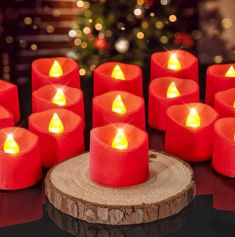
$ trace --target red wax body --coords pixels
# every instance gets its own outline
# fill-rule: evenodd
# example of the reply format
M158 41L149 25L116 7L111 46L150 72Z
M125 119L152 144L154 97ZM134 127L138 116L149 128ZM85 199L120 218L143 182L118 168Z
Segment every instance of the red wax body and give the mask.
M90 164L89 171L91 179L95 182L102 185L113 187L125 187L134 185L145 182L148 178L149 174L148 157L148 137L147 133L139 129L134 126L127 124L118 123L114 124L111 124L96 128L92 128L90 136ZM119 150L112 147L112 142L117 132L117 128L123 128L129 144L127 149L123 150Z
M206 103L210 105L214 105L214 97L215 93L229 89L235 87L235 78L233 77L225 77L225 75L230 66L233 65L235 68L235 64L219 64L217 65L212 65L207 68L206 85L206 97L205 99Z
M219 113L221 117L235 117L235 108L233 108L233 105L235 101L235 88L232 88L230 89L216 93L215 95L214 106L215 110Z
M51 84L60 84L78 88L80 88L80 82L79 69L78 65L73 59L69 58L61 57L57 57L59 58L43 58L33 61L32 66L32 91L34 91L39 88L46 85ZM63 72L63 75L59 77L50 77L49 74L50 69L53 64L54 60L57 60L60 64L62 68Z
M151 65L150 80L157 78L166 76L170 76L179 78L190 79L195 81L198 82L198 60L195 56L188 52L183 50L170 50L168 51L156 52L151 55ZM177 57L181 65L181 69L177 71L175 70L168 69L167 66L169 58L172 53L177 53Z
M49 109L58 108L62 108L70 110L79 115L82 119L85 126L84 111L84 105L83 94L82 90L75 88L70 87L56 84L57 85L47 85L37 90L32 93L32 112L34 113L44 111ZM51 102L51 101L55 94L57 90L57 88L62 88L66 98L66 105L62 106L60 106Z
M193 102L199 102L199 87L197 83L191 80L187 80L170 77L162 77L154 80L150 83L149 88L149 95L148 114L149 112L148 121L150 126L157 129L161 130L165 130L166 124L166 111L169 106L174 105ZM180 93L180 97L170 98L166 97L168 87L173 81Z
M0 150L1 148L0 155L0 189L5 190L13 190L25 188L33 185L39 181L42 175L41 170L41 165L39 149L38 142L38 137L29 131L25 129L17 127L11 127L0 130ZM14 134L14 139L18 144L21 151L17 154L7 154L3 152L3 145L6 138L6 134L10 133Z
M14 126L14 121L13 114L6 109L4 107L0 106L0 129L6 127L10 127Z
M142 77L142 73L141 68L136 65L130 64L125 64L118 62L107 62L95 68L94 73L94 96L96 96L112 90L120 90L129 92L139 96L143 96ZM117 65L119 65L125 76L125 80L119 80L111 77L112 72L114 68Z
M193 103L189 104L179 105L174 105L168 108L167 112L165 144L165 150L168 152L185 160L193 162L202 161L210 159L212 154L212 150L214 123L218 118L218 115L216 111L208 105L199 103ZM185 122L189 113L189 108L193 108L192 107L197 109L199 115L201 119L201 126L196 128L186 127Z
M125 123L129 123L141 129L145 130L145 113L144 102L143 98L127 92L121 91L112 91L93 98L93 111L92 115L93 119L93 127L97 127L102 126L106 124L118 122ZM112 106L114 99L120 94L123 102L126 108L126 113L124 114L119 114L115 112L112 111Z
M3 80L0 80L0 105L4 107L10 112L13 114L15 123L17 123L20 119L20 111L18 95L18 90L17 86L11 83L7 82Z
M50 167L68 158L75 156L84 151L84 137L83 130L84 132L83 123L81 117L71 111L64 109L51 109L49 110L29 115L29 129L33 132L39 136L39 144L41 156L42 163L43 167ZM64 132L60 134L56 134L48 132L48 127L52 117L54 113L57 113L62 122L64 126Z
M213 147L213 154L212 165L213 167L217 172L230 177L235 177L235 143L234 139L235 131L235 120L234 116L229 118L223 118L218 120L215 124L214 142Z

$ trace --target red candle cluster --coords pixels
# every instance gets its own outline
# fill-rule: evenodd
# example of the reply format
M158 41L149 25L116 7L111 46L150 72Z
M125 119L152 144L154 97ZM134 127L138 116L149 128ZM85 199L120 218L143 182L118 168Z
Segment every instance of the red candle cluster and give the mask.
M135 95L128 92L122 91L110 91L99 96L93 97L93 109L92 113L93 119L92 118L93 123L93 127L103 126L104 125L110 123L120 122L125 123L129 123L141 129L145 130L145 113L144 102L143 98Z
M146 132L128 124L117 123L91 129L90 137L90 169L89 167L90 176L94 182L102 185L114 187L125 187L135 185L146 181L149 175L148 158L148 136Z
M170 50L168 51L156 52L151 55L151 71L150 80L161 77L170 77L168 76L195 80L193 81L198 82L198 60L195 56L188 52L183 50Z
M191 80L182 79L171 77L162 77L154 80L150 83L149 88L149 100L148 109L149 113L148 120L150 126L157 129L162 130L166 130L166 112L167 108L173 105L194 102L199 102L199 88L197 83Z
M118 63L120 62L107 62L95 68L94 73L94 96L96 96L112 90L121 90L129 92L134 94L138 96L143 96L142 78L142 74L141 67L140 69L137 65Z

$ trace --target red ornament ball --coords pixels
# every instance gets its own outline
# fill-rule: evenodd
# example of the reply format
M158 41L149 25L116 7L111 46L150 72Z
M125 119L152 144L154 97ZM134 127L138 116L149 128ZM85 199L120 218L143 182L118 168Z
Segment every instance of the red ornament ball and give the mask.
M109 45L108 41L104 38L98 38L100 37L96 38L94 43L95 47L99 50L104 50L108 48L109 46Z

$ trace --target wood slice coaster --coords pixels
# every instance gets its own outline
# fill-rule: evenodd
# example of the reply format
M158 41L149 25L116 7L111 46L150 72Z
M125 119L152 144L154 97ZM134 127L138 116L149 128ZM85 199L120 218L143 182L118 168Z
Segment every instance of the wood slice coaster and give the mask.
M193 180L193 172L189 165L183 161L163 153L150 152L150 175L148 180L144 183L134 186L126 188L110 188L98 185L90 179L88 170L89 166L89 152L65 161L52 168L48 173L45 182L45 186L46 194L50 202L54 207L63 212L76 218L92 223L118 225L137 224L150 222L168 217L178 213L190 203L191 203L195 196L195 183Z

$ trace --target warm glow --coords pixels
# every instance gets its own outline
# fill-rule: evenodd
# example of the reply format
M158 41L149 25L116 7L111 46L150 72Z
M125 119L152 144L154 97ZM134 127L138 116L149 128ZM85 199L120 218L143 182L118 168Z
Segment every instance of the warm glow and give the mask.
M171 82L171 83L168 88L167 91L167 98L174 98L180 96L180 93L176 86L175 82Z
M15 154L19 153L20 150L18 145L15 140L13 136L13 134L8 134L3 146L3 151L6 153L11 154Z
M52 99L52 103L56 104L57 105L62 106L66 105L66 99L65 95L63 91L63 89L59 88L58 88L56 93Z
M126 112L126 108L124 103L123 102L120 94L118 94L114 100L112 106L112 111L115 112L119 114L125 114Z
M170 56L169 60L168 61L167 68L171 70L177 71L181 69L181 65L179 61L176 53L172 53Z
M225 75L225 77L235 77L235 70L233 66L231 65L227 71Z
M186 120L186 125L187 127L191 127L195 128L200 126L201 121L199 120L201 120L196 108L191 108L188 116Z
M63 75L63 71L61 66L57 60L54 60L54 61L50 69L49 74L50 77L61 77L59 76Z
M118 129L116 134L113 140L112 145L113 148L123 150L123 149L127 149L128 147L128 142L124 132L123 129Z
M116 65L113 70L112 73L111 77L119 80L125 80L125 76L119 65Z
M59 133L63 133L64 129L64 128L63 124L57 113L54 113L52 118L49 124L49 127L48 128L49 132L59 134Z
M233 107L235 110L235 102L234 100Z

